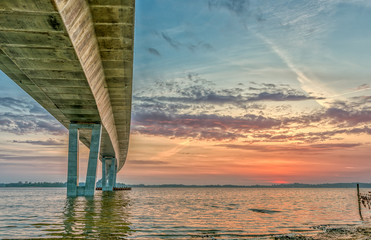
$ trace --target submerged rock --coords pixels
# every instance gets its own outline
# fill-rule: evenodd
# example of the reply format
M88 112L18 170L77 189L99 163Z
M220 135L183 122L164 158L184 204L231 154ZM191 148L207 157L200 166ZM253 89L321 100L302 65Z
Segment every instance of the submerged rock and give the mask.
M274 210L260 209L248 209L251 211L255 212L264 213L271 214L281 212L281 211Z

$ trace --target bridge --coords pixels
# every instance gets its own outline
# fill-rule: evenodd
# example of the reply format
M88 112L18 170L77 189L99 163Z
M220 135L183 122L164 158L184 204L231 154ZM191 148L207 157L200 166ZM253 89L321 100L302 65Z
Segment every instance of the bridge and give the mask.
M133 56L135 0L0 0L0 69L69 130L67 189L67 196L94 196L98 158L102 163L102 187L104 191L112 191L116 181L116 174L125 164L129 142L131 107ZM79 186L79 140L90 149L87 173L85 186Z

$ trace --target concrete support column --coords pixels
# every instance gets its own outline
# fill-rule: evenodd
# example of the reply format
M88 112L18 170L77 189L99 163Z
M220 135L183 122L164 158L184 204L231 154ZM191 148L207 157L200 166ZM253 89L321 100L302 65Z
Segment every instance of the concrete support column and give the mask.
M112 157L104 157L102 161L102 190L105 191L112 191L116 184L116 177L117 167L116 158Z
M85 188L85 196L93 196L95 191L96 181L97 166L97 162L99 155L100 146L101 134L102 129L100 124L94 124L92 127L92 133L90 146L89 159L87 171L86 181Z
M110 189L109 183L110 173L110 168L112 160L112 157L103 157L102 160L102 191L113 191L111 190Z
M77 194L77 188L79 184L79 151L78 153L79 145L79 134L78 129L75 124L71 124L69 130L69 135L68 156L68 167L67 188L67 196L76 196Z
M110 191L113 191L114 182L115 168L115 159L112 159L110 166L109 173L108 186L109 184Z
M67 194L67 196L73 197L78 196L93 196L95 191L96 177L97 162L99 155L100 146L101 138L101 133L102 129L101 124L83 124L71 123L69 129L69 142L68 165ZM79 186L79 156L78 152L79 140L79 135L78 128L88 128L92 129L92 135L90 145L90 149L88 166L85 186Z
M107 158L103 157L101 163L102 161L102 191L105 191L105 189L107 186L107 168L106 159Z
M115 161L116 162L114 172L113 189L114 188L116 187L116 183L117 171L117 164L119 164Z

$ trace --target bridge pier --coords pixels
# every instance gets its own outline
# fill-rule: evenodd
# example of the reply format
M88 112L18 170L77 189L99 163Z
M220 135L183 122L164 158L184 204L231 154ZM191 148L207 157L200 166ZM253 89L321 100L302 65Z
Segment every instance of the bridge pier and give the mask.
M117 163L116 158L112 157L103 157L102 160L102 191L112 191L116 184L117 167Z
M73 197L78 196L92 196L94 195L96 180L97 162L99 155L102 129L101 124L93 124L71 123L69 127L69 140L68 163L67 192L67 196ZM79 186L79 129L87 128L92 130L88 165L85 186Z

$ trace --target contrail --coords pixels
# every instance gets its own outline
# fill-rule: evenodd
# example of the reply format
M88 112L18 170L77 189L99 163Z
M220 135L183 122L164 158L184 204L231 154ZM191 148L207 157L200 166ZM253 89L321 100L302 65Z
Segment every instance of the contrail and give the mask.
M369 88L365 88L356 90L349 92L344 93L336 95L330 96L327 98L332 98L346 95L359 92L369 90L371 89L371 87L367 87Z
M319 90L327 96L335 94L321 86L317 86L321 84L310 79L301 71L295 66L285 52L284 52L274 43L272 41L261 34L255 32L255 35L260 39L273 50L282 61L286 64L289 69L297 75L297 79L301 84L302 85L302 89L307 92L319 92ZM325 102L321 100L316 100L320 105L325 106Z
M158 159L162 160L166 158L168 158L176 154L182 150L190 144L190 140L188 139L180 143L174 147L166 151L162 152L161 152L151 159L153 160Z

